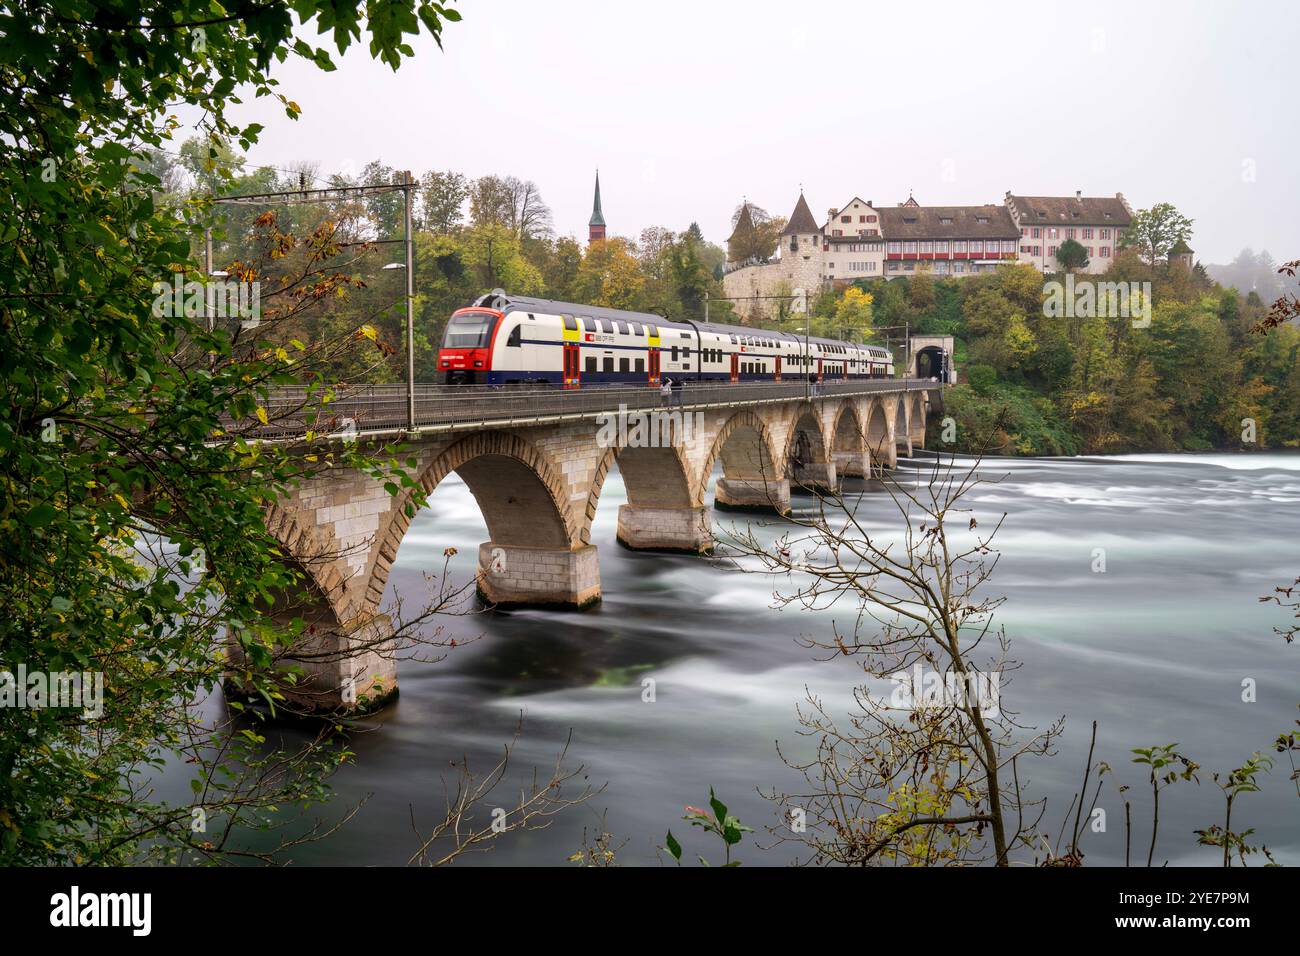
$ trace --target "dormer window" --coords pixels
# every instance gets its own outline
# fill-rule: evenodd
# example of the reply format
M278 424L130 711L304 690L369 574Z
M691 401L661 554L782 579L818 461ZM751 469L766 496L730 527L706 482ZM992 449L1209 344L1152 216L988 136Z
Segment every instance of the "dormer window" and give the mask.
M950 225L953 223L953 219L950 217L941 217L939 222L943 225Z
M988 224L990 220L987 216L976 216L976 222L980 224Z

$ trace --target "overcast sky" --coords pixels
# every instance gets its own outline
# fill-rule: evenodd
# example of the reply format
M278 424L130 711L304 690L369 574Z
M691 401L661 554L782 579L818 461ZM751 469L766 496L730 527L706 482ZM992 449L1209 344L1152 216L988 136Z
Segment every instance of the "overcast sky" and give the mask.
M425 33L398 73L370 59L362 43L330 75L295 60L279 70L283 91L304 109L296 123L266 101L241 107L237 117L267 124L251 161L273 165L312 160L325 172L356 171L374 157L397 168L509 174L536 181L561 233L585 238L594 169L600 167L604 210L611 234L633 236L652 224L680 230L696 219L711 241L725 240L733 207L745 196L777 215L789 216L802 184L817 219L856 195L884 206L914 195L922 204L1000 203L1006 190L1029 195L1125 195L1136 209L1168 200L1196 221L1192 244L1203 262L1227 262L1244 246L1269 249L1278 260L1300 257L1300 166L1294 57L1300 30L1295 4L1255 2L978 2L672 2L461 0L462 22L446 26L442 53Z

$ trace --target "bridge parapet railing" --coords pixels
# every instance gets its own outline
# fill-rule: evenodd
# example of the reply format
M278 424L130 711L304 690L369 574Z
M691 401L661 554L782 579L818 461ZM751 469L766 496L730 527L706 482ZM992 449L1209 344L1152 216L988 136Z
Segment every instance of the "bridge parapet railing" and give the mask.
M516 424L535 424L593 417L599 414L649 410L665 407L657 386L588 386L572 390L545 386L418 385L415 390L416 427L431 431ZM320 435L396 433L408 430L407 386L397 385L340 385L333 388L330 402L319 408L320 391L288 386L273 392L267 405L268 424L257 432L267 438L295 437L310 431ZM671 407L700 409L809 399L814 401L833 396L941 389L941 383L914 379L864 379L853 381L824 382L811 386L802 381L749 383L688 383L673 397Z

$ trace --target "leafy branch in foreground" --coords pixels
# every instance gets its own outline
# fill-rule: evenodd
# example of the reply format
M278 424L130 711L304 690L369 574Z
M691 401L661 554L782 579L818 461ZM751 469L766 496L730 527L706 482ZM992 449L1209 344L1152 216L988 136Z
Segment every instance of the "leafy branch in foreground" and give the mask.
M731 860L731 848L741 842L744 833L753 832L752 828L742 825L737 817L729 813L727 806L718 799L711 787L709 803L712 814L698 807L686 806L682 819L690 824L716 836L722 843L724 858L723 866L729 867L740 866L740 860ZM666 835L664 848L679 864L683 851L679 842L669 829ZM701 854L698 858L704 867L710 864Z
M98 715L79 707L0 708L0 864L120 864L153 859L216 859L242 852L239 832L276 821L275 809L324 799L327 776L349 752L333 724L300 749L268 748L257 717L237 706L213 723L198 707L223 678L226 644L268 666L288 635L265 609L305 583L265 525L267 509L298 483L341 462L391 475L404 471L394 448L336 448L317 455L260 440L272 391L290 383L304 388L298 413L328 422L331 388L325 375L341 354L369 342L342 333L299 346L275 339L275 332L351 286L346 270L329 268L340 248L328 227L291 247L280 234L282 284L269 290L266 322L254 329L205 321L201 310L166 308L154 288L182 277L207 280L194 255L206 211L160 206L149 154L169 142L178 105L193 107L214 156L228 142L250 148L261 127L236 125L225 113L236 89L279 100L292 119L299 107L277 91L271 65L296 55L328 68L330 55L299 38L308 23L326 27L340 53L368 32L372 54L395 67L421 28L439 38L443 20L459 19L441 3L397 3L368 23L362 5L267 1L216 15L208 2L129 3L124 0L20 0L0 8L0 185L7 200L0 212L0 604L0 671L99 676L104 693ZM156 781L178 754L196 770L193 804L174 806L156 796ZM249 671L252 690L273 702L278 691L269 670Z

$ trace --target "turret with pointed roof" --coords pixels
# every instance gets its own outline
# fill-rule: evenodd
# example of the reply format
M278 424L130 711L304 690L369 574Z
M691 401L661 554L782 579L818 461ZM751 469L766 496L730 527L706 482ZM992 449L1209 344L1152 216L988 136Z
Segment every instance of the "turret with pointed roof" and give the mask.
M799 235L816 235L819 231L819 227L809 208L804 195L801 191L797 204L786 226L781 233L782 236Z
M606 225L603 215L601 205L599 174L598 169L596 172L593 211L589 223L589 242L606 239Z

